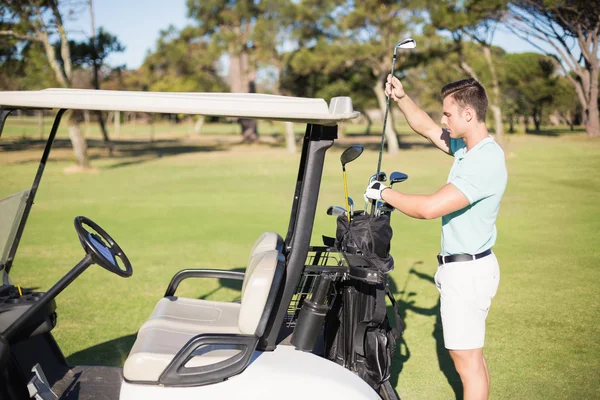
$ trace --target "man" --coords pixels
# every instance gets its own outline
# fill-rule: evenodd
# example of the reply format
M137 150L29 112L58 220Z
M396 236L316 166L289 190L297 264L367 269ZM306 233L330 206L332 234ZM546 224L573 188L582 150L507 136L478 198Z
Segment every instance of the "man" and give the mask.
M483 351L486 317L499 283L499 267L497 259L491 249L497 237L495 222L507 180L504 152L489 134L485 124L487 98L484 87L474 79L467 79L448 84L442 90L443 106L442 129L406 95L400 81L390 75L387 80L386 94L397 103L412 129L424 137L441 150L455 158L447 183L433 195L414 195L397 192L378 182L370 184L365 193L365 197L372 200L383 200L410 217L424 219L442 218L441 252L438 256L439 267L435 276L435 281L441 295L441 312L445 346L449 351L462 381L466 400L488 399L489 390L489 374Z

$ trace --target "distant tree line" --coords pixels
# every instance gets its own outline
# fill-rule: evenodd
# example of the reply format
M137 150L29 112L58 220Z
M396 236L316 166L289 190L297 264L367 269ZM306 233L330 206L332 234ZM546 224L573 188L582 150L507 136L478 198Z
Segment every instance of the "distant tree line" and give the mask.
M204 92L220 91L268 93L312 97L352 96L355 107L368 117L367 110L378 109L382 119L386 101L383 85L391 66L392 51L396 41L411 36L417 40L418 48L412 52L399 52L395 71L419 104L435 118L439 117L439 90L446 82L474 76L486 86L490 100L489 126L502 143L506 124L509 133L517 129L540 130L541 124L551 116L570 126L583 125L588 135L600 137L598 102L600 7L587 0L433 0L399 1L365 0L358 2L343 0L249 0L245 1L187 0L187 16L196 22L182 29L168 27L158 35L155 51L147 55L141 67L135 70L107 66L104 62L110 53L124 50L117 38L100 28L88 39L78 42L69 39L62 20L64 13L82 12L92 5L91 0L62 2L58 0L4 0L0 12L0 83L1 90L29 90L57 86L159 91ZM509 54L492 43L499 28L531 42L540 53ZM70 135L82 168L87 165L83 139L78 131L78 115L69 115ZM389 153L398 152L398 136L390 113L385 135ZM228 62L228 75L223 74L222 59ZM107 147L112 146L105 132Z

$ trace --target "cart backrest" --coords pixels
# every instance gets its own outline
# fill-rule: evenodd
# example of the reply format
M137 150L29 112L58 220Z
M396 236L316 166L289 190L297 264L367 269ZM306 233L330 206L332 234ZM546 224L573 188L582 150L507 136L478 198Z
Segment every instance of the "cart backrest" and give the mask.
M253 261L256 256L266 251L274 250L278 250L282 248L283 244L283 238L275 232L265 232L257 239L251 250L249 260L246 269L241 292L243 297L247 284L249 276L252 274L254 268L256 267L257 263Z
M6 264L17 233L18 228L21 222L24 212L26 203L29 196L30 190L27 189L7 197L7 198L0 200L0 270L2 270Z
M269 250L257 254L252 260L252 264L248 266L249 271L246 272L246 286L241 298L241 303L238 321L238 328L242 334L261 336L274 303L276 294L280 287L283 275L284 263L284 259L278 250Z

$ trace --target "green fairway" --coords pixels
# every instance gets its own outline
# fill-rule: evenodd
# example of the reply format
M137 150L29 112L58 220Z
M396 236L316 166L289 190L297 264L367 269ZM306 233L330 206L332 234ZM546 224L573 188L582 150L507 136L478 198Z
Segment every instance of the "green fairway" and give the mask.
M116 140L117 158L100 157L104 150L92 149L94 173L64 174L64 170L74 162L66 134L62 131L48 162L11 274L14 284L45 291L84 256L73 226L73 217L83 214L98 223L118 241L133 265L135 275L127 280L93 265L57 298L58 324L53 333L70 363L122 365L140 325L144 322L175 272L184 268L244 269L253 241L264 231L276 231L285 237L300 156L287 153L274 143L243 146L217 138L225 135L220 127L210 139L189 137L183 131L175 141L164 134L150 144L142 134ZM485 349L491 375L491 398L496 399L600 399L600 255L600 141L574 134L557 136L509 135L507 164L510 177L498 220L498 242L494 249L502 267L500 288L489 313ZM438 315L438 293L432 281L437 265L435 258L440 244L440 220L424 221L411 219L397 212L391 217L394 230L392 249L396 267L391 276L407 327L401 349L396 355L392 379L403 399L453 399L457 377L443 344ZM349 135L327 153L313 234L313 244L320 244L321 234L335 235L335 219L324 214L329 205L343 205L344 197L340 153L350 143L370 142L362 156L347 166L349 191L359 209L369 176L376 170L378 137ZM394 187L409 193L431 194L445 183L452 160L413 135L402 135L404 147L396 157L383 157L383 171L404 171L410 179ZM31 186L44 143L24 140L15 129L0 140L0 198ZM218 280L184 282L178 294L221 300L234 299L240 294L235 288L221 287Z

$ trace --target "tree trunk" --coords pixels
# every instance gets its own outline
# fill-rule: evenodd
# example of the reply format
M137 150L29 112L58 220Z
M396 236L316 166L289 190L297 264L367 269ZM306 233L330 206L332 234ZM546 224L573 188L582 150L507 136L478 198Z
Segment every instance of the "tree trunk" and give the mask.
M541 114L539 111L535 110L534 109L532 116L535 128L535 132L538 133L540 132Z
M510 116L509 117L509 133L514 133L514 116L512 115Z
M80 169L88 169L90 166L89 158L87 152L87 146L85 138L82 134L80 127L81 117L80 112L74 110L68 118L69 132L69 137L71 141L75 156L77 165Z
M296 145L295 136L293 128L293 123L288 121L284 122L286 133L285 138L286 136L286 151L291 153L295 153L296 151Z
M228 52L230 60L229 71L229 78L230 88L231 92L237 93L246 91L241 88L243 87L242 76L241 60L240 55L235 44L229 44Z
M588 117L586 123L586 132L588 136L595 137L600 137L600 119L597 101L592 104L591 103L588 112Z
M40 139L43 139L44 135L44 129L43 114L43 110L42 112L41 110L36 112L38 120L38 130L40 137Z
M588 117L586 121L586 134L593 137L600 137L600 119L598 103L599 87L599 62L597 57L591 67L590 97L588 109Z
M112 157L113 155L114 148L113 144L108 135L104 121L103 117L102 112L98 110L96 114L103 138L104 143L106 148L107 148L109 156Z
M120 134L120 126L121 116L120 111L114 111L114 133L117 138Z
M365 130L365 135L370 135L370 131L372 126L372 121L370 117L366 111L364 112L361 111L363 115L367 120L367 126Z
M490 46L484 45L483 50L491 75L492 83L493 99L491 107L495 121L496 140L501 147L504 147L504 133L501 106L500 108L501 100L501 95L500 88L495 68L493 62Z
M205 119L206 118L202 115L199 115L194 126L194 130L193 128L194 135L200 135L201 133L202 127L204 123Z
M388 114L387 122L383 121L386 126L384 134L385 134L385 139L387 143L388 154L393 156L397 154L399 149L399 145L397 137L393 130L392 123L389 113ZM387 98L383 89L381 82L383 82L383 79L387 79L387 74L379 77L375 86L372 88L377 98L380 110L382 117L382 121L385 117L385 113L387 105Z

